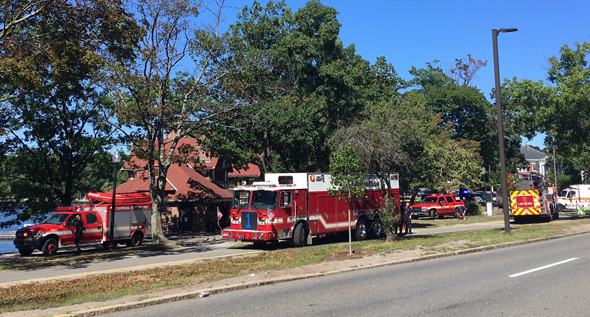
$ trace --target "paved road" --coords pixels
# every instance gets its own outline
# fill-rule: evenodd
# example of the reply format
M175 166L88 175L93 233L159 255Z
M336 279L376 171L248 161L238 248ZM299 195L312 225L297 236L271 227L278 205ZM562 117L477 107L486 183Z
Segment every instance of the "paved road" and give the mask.
M69 278L92 273L105 273L114 271L133 270L155 266L178 264L195 261L199 259L250 253L263 252L250 246L246 248L232 248L236 243L229 241L221 240L220 236L212 236L205 239L200 238L186 239L193 242L194 246L159 252L148 252L139 254L119 255L109 260L95 263L81 263L65 266L55 266L23 271L12 271L0 272L0 288L16 283L50 280L58 278ZM504 227L502 222L491 222L475 224L436 228L417 228L413 231L418 235L437 234L447 232ZM9 261L20 256L16 254L0 256L0 261ZM41 253L37 252L32 256L42 257ZM65 256L70 256L64 249Z
M116 316L185 316L197 314L203 316L340 316L364 315L375 316L586 316L590 307L585 297L590 291L590 250L589 245L590 233L533 244L485 252L411 263L288 282L214 295L206 298L200 298L117 313Z

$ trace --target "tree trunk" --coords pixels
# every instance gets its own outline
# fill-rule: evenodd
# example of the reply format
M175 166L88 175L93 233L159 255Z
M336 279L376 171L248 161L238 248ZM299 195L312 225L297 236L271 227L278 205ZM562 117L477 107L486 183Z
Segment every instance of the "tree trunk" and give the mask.
M152 215L151 219L152 233L152 244L157 245L163 245L168 242L163 232L162 223L162 214L167 211L166 200L166 194L164 190L166 182L166 177L159 176L157 182L157 186L152 188L151 192L152 202Z

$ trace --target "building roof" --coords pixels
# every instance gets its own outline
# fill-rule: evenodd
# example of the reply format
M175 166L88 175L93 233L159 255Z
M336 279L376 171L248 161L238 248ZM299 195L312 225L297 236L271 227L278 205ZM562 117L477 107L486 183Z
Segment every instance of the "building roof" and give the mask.
M248 166L244 169L238 169L232 168L232 171L228 173L228 178L259 178L261 177L261 173L260 169L257 165L253 164L248 164Z
M527 145L520 147L520 151L523 155L526 161L536 161L543 160L547 158L547 155L544 153L531 147Z
M231 199L233 193L218 186L186 164L172 164L169 168L166 181L165 191L169 194L168 198L174 200L204 200ZM136 177L117 187L117 192L122 193L145 192L149 192L149 183L147 171L139 171Z

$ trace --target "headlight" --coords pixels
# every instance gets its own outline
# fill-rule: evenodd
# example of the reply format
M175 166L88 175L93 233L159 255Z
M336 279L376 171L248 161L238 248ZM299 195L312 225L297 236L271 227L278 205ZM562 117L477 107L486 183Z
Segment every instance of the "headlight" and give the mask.
M36 239L40 238L42 233L40 232L42 231L31 231L31 233L32 237Z

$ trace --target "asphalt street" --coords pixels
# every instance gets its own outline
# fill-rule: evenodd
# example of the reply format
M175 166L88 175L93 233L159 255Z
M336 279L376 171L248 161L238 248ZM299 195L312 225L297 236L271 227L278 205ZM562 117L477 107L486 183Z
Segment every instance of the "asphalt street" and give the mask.
M208 297L188 300L117 313L116 316L216 316L346 316L355 315L388 316L587 316L590 305L585 296L590 292L590 262L589 233L537 243L480 253L476 253L351 272L310 279L306 279L213 295Z

